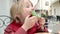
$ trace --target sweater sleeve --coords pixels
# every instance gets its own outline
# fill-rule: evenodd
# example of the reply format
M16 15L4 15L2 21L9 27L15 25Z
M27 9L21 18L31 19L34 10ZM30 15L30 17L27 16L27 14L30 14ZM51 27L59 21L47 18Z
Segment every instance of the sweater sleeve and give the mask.
M10 28L6 28L4 34L27 34L27 32L21 27L15 32L11 29Z

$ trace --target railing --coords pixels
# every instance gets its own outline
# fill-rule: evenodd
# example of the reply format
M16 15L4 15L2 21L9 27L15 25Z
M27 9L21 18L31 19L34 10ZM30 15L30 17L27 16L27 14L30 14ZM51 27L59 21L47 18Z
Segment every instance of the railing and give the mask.
M14 20L10 17L5 15L0 15L0 28L4 27L2 26L8 26L6 25L10 24L11 20Z
M0 28L4 26L7 26L8 24L10 24L11 20L13 20L13 18L10 17L10 16L6 16L6 15L0 15ZM47 19L49 21L46 23L54 25L55 24L55 25L59 25L57 23L54 23L56 21L54 20L55 18L54 19L52 18L51 19ZM48 26L47 24L46 26ZM53 20L54 20L54 21Z

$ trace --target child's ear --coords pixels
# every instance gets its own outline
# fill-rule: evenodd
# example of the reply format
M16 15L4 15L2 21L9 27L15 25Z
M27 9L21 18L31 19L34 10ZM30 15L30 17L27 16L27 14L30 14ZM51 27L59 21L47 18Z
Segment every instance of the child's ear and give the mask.
M19 21L20 19L19 20L19 15L17 15L16 14L15 19Z

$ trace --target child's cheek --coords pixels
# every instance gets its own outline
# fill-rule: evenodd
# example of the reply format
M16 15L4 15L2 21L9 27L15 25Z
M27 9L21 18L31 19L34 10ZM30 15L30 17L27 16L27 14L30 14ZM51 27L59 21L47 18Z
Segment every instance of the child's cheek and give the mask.
M23 15L27 15L26 16L31 14L29 9L27 8L25 8L24 11L25 14Z

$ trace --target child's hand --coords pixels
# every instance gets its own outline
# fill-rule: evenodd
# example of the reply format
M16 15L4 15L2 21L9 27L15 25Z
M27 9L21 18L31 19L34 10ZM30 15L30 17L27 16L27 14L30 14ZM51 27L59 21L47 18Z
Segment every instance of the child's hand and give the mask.
M45 20L42 16L40 19L39 17L39 24L44 25L45 24Z
M45 20L42 16L40 19L39 17L39 28L42 27L40 28L44 28Z
M38 21L36 16L31 16L33 17L27 16L22 27L22 28L26 31L34 26L37 21Z

